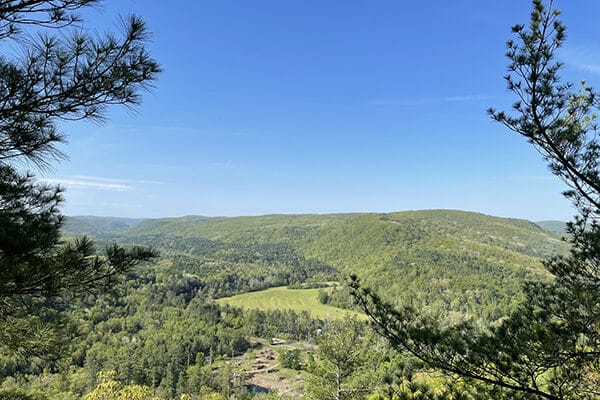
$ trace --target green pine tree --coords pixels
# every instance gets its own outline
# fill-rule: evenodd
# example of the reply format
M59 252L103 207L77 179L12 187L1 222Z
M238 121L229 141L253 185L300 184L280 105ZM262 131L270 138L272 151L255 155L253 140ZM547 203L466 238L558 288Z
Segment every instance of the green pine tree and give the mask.
M332 321L330 329L319 336L317 340L318 348L315 360L309 363L308 370L311 374L306 381L306 391L308 399L321 400L340 400L361 399L375 390L374 370L368 362L370 356L374 356L372 349L372 336L367 333L363 322L349 318L342 320Z
M155 252L145 248L124 249L116 245L109 246L102 255L97 255L92 242L85 237L65 244L59 232L63 219L60 211L63 189L37 182L31 172L22 172L23 166L50 168L52 161L64 156L55 146L66 139L59 129L61 121L80 120L101 120L108 105L118 104L133 106L139 104L141 92L150 88L161 69L145 48L148 33L143 20L134 16L122 21L123 34L99 36L81 27L77 11L98 3L93 0L0 1L0 43L3 44L0 57L0 351L16 351L26 356L47 354L59 339L68 340L63 319L57 317L75 295L105 288L111 284L117 276L137 263L155 257ZM23 35L28 35L28 40L21 40ZM36 35L29 35L33 28Z

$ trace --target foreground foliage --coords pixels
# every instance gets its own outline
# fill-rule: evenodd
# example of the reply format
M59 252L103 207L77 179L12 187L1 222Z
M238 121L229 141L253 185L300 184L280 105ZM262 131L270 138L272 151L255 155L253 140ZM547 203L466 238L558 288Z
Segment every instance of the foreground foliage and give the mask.
M114 278L138 263L154 257L154 252L140 248L126 250L114 245L108 247L102 256L97 255L92 242L85 238L64 244L59 231L63 221L59 208L62 198L60 188L37 182L31 173L22 173L23 164L46 168L55 160L63 156L56 146L66 139L59 130L59 122L71 120L101 120L107 106L114 104L134 105L140 102L140 92L149 88L160 69L144 47L148 36L143 20L135 16L123 21L123 35L119 38L113 35L95 36L74 23L79 21L76 11L97 2L88 0L70 0L54 1L35 0L31 1L5 1L0 3L0 41L2 48L0 59L0 333L0 352L15 351L23 356L39 356L53 352L61 340L69 340L70 331L61 313L73 297L92 290L100 290L111 284Z

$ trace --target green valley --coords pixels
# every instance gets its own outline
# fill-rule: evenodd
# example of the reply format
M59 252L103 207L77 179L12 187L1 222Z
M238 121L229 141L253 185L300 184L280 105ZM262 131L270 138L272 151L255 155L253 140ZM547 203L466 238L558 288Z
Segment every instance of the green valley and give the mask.
M229 218L185 217L144 221L130 229L112 236L113 240L151 245L162 251L164 255L179 260L174 264L186 272L205 279L217 297L283 285L331 280L343 281L348 274L355 273L368 285L376 288L386 297L397 300L404 294L404 300L427 304L445 311L472 313L479 318L496 320L518 302L521 284L526 279L543 279L545 273L538 260L565 253L568 247L559 237L528 221L493 217L475 213L447 210L429 210L382 214L283 215ZM219 283L209 283L214 275L219 275ZM223 287L228 280L235 280L238 284L228 283ZM112 238L107 232L103 237Z
M158 2L102 0L0 0L0 235L0 400L596 400L600 398L600 149L599 125L600 95L592 86L600 68L593 42L597 1L530 0L529 23L513 25L504 53L507 64L500 67L497 49L510 22L525 14L524 2L284 2ZM546 166L520 153L521 141L533 148ZM497 137L492 124L519 138ZM493 78L504 71L504 91ZM558 2L573 30L566 28Z
M143 245L155 248L161 255L157 262L135 268L109 293L91 293L69 309L69 319L55 333L74 338L55 343L53 362L34 354L23 357L16 354L0 358L0 373L4 378L2 389L44 392L44 399L74 399L109 386L131 391L130 383L166 400L193 393L193 399L219 395L249 398L266 394L252 394L253 386L262 381L272 389L269 396L278 396L275 388L294 387L287 395L296 398L317 384L311 377L329 355L314 356L315 346L321 340L318 331L328 336L332 330L349 330L347 340L356 341L355 333L368 328L348 321L351 315L365 322L365 317L355 306L345 279L353 272L393 302L419 307L453 325L465 319L492 322L501 319L522 300L522 284L528 280L547 280L540 260L567 252L567 246L558 236L526 220L500 218L469 212L446 210L429 210L380 214L280 215L229 218L187 217L133 221L128 220L70 217L64 229L67 240L82 234L91 235L101 247L116 241L125 245ZM451 390L448 381L421 377L419 363L398 354L372 338L358 347L376 368L371 372L355 369L349 376L378 381L371 391L381 393L400 387L410 387L437 392ZM292 347L260 347L274 337L297 344ZM279 357L302 369L302 373L279 366ZM414 382L410 374L392 378L393 372L404 368L414 372ZM372 346L380 348L379 355L369 353Z

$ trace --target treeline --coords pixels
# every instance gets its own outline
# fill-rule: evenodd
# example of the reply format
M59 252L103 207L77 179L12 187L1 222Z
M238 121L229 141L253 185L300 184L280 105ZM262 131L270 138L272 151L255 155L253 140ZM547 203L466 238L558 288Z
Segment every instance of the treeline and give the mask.
M189 289L200 291L214 299L251 291L255 291L277 286L298 286L302 284L316 284L329 281L339 281L344 276L338 270L316 258L308 258L285 243L225 242L201 238L177 237L158 235L126 237L126 240L130 243L147 245L159 249L164 258L171 261L167 266L182 273L188 280ZM102 240L108 243L115 236L105 236ZM124 238L118 238L124 243ZM184 286L180 290L187 290Z

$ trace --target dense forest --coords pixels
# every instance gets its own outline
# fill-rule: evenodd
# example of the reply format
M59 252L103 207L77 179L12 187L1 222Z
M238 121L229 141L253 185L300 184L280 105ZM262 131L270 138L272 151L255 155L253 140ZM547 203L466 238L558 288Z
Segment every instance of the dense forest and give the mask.
M108 105L137 106L163 69L148 51L149 33L142 18L133 15L120 21L121 34L101 34L83 29L78 11L98 4L96 0L35 0L0 2L0 96L0 400L177 400L284 399L328 400L481 399L596 399L600 394L600 307L597 294L600 283L600 144L597 134L598 94L583 81L577 90L558 75L564 65L555 59L567 32L552 1L533 0L529 26L513 26L514 39L507 42L508 73L504 81L516 99L510 112L488 109L491 118L525 139L540 153L551 171L570 188L563 193L578 213L570 224L553 221L532 222L453 210L313 215L266 215L258 217L214 218L198 216L157 219L110 218L89 216L65 218L60 210L64 200L62 187L36 179L24 166L43 170L64 156L60 146L66 139L60 131L62 122L82 120L103 121Z
M287 286L310 294L326 306L357 310L344 279L351 273L359 274L396 302L422 307L451 324L466 319L490 323L503 317L521 300L524 279L547 279L539 260L566 251L567 247L560 237L530 222L459 211L434 210L385 214L293 215L231 218L190 217L124 222L105 218L68 218L64 233L66 240L82 234L92 235L100 246L113 242L148 245L160 251L160 260L131 270L109 292L88 295L68 308L68 317L60 327L53 327L58 337L50 356L6 352L0 361L1 384L7 394L24 389L35 399L110 398L108 392L140 391L140 398L244 398L248 397L325 399L332 381L326 377L340 350L323 344L345 339L342 349L352 346L360 350L340 384L349 396L379 395L381 399L420 393L425 398L448 396L457 389L450 380L428 373L416 360L391 350L384 341L374 336L364 319L338 314L331 319L311 315L311 310L257 309L250 304L240 309L229 306L227 299L242 293L258 293L267 288Z
M527 221L498 218L459 211L434 210L385 214L353 214L224 218L187 217L173 219L146 220L129 229L97 237L108 242L112 239L122 243L139 243L155 247L188 272L218 277L214 283L209 283L209 292L217 298L245 291L299 283L317 283L330 280L338 281L351 273L356 273L385 296L396 299L400 293L411 293L410 298L417 303L426 303L431 307L468 313L472 307L475 317L490 321L498 318L519 301L518 294L523 280L533 277L543 278L544 273L538 260L565 253L569 247L560 238Z

